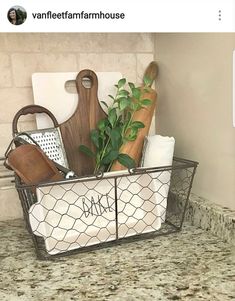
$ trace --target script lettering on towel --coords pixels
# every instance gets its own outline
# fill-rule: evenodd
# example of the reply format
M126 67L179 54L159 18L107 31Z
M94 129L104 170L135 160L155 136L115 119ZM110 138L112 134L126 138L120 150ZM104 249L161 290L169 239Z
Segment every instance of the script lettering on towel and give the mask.
M87 218L90 216L99 216L105 213L114 211L114 210L111 206L109 199L108 194L104 195L98 195L95 197L92 196L89 200L87 198L83 197L82 200L83 211L86 218Z

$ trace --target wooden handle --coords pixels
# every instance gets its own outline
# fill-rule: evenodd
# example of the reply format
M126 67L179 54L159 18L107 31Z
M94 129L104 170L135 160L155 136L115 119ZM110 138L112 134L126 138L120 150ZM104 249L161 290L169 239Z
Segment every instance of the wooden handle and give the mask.
M15 115L13 119L12 126L13 135L18 133L18 131L17 127L19 118L23 115L33 114L40 113L44 113L48 115L51 119L54 125L54 127L58 127L58 123L55 117L49 110L42 106L36 105L28 105L19 110Z
M76 85L78 93L79 99L77 107L73 115L66 121L60 125L60 128L70 168L75 171L77 175L87 175L93 173L95 164L94 160L89 159L86 155L79 151L79 147L82 143L94 151L95 151L93 143L91 142L90 135L91 130L96 128L97 122L106 116L100 105L97 94L98 86L98 80L96 74L91 70L86 69L79 72L76 79ZM91 87L86 88L83 84L84 77L90 79L91 83Z
M98 88L98 81L97 76L92 70L86 69L79 72L76 78L76 85L78 94L83 93L89 91L97 94ZM85 78L88 78L91 82L91 87L89 88L85 87L83 83L83 79Z
M144 74L143 80L145 76L146 77L151 81L149 85L149 87L151 87L153 83L156 79L158 75L158 65L156 61L152 61L147 67Z
M79 97L79 109L81 113L82 111L82 119L80 119L85 121L83 122L88 122L90 129L90 130L96 128L97 124L97 121L99 121L101 117L105 117L105 114L99 102L97 92L98 94L98 82L97 75L92 70L86 69L81 71L80 71L76 79L76 85ZM91 87L85 87L83 83L83 78L88 78L91 82Z

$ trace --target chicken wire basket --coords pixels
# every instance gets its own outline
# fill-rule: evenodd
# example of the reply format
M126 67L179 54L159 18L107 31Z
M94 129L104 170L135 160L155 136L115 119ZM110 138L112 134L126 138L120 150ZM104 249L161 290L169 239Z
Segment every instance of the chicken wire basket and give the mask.
M51 259L55 257L62 256L130 241L147 238L179 231L182 226L196 168L198 163L193 161L178 158L174 158L172 166L145 168L139 168L127 171L106 173L98 176L81 177L52 183L43 183L35 187L23 185L16 176L16 186L21 202L28 230L32 236L38 258L43 259Z

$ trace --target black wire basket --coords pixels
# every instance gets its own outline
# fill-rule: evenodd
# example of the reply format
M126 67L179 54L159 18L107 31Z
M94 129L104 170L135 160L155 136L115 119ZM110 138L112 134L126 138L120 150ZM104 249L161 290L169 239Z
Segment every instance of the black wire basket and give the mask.
M38 259L50 259L79 252L137 240L179 231L182 226L195 172L198 162L174 157L172 166L145 168L139 168L127 171L108 173L97 176L82 177L50 183L44 183L37 186L29 186L21 184L20 180L16 175L16 186L21 202L28 231L32 236Z

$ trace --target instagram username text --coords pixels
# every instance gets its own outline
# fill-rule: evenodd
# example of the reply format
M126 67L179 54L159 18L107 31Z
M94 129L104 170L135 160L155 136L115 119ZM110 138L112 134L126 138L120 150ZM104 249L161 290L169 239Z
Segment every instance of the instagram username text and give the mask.
M99 12L86 12L84 11L72 13L68 11L57 13L50 11L46 11L48 12L40 13L32 13L33 18L36 19L125 19L125 14L122 12L105 12L101 11Z

